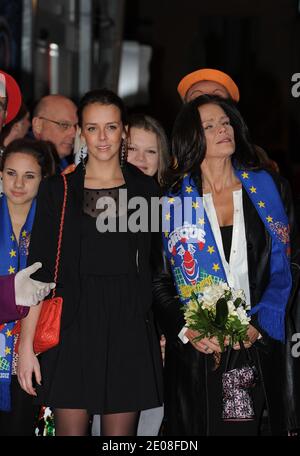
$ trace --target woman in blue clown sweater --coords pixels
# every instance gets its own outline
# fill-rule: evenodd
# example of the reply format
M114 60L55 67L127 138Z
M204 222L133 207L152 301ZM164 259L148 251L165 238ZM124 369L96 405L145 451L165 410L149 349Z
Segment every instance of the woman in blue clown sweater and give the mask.
M16 304L28 305L35 304L49 294L51 284L45 284L29 279L28 273L33 273L42 265L38 263L23 271L18 272L26 267L27 256L36 203L35 198L42 178L52 174L55 169L54 161L47 143L24 139L14 141L7 147L2 156L0 169L3 186L3 194L0 199L0 276L7 276L7 280L1 277L1 281L0 338L0 435L33 435L34 427L34 421L37 410L33 405L31 398L26 395L19 386L16 373L16 366L18 358L15 352L16 332L16 323L13 319L23 318L28 312L28 308L16 307Z
M291 275L299 269L299 253L295 240L295 227L289 187L279 176L270 174L259 167L255 151L249 141L247 128L240 114L232 103L215 96L204 95L183 106L174 125L172 147L176 165L168 173L169 190L164 204L163 219L170 222L170 230L164 229L164 246L179 297L173 298L170 274L166 271L157 274L154 284L156 314L167 340L165 367L165 387L166 435L259 435L264 407L268 412L268 429L274 435L284 434L290 429L299 427L299 399L296 393L295 362L291 355L290 344L295 303L296 284ZM231 287L244 290L251 317L248 333L244 345L254 361L260 378L252 392L256 418L248 421L222 421L222 374L225 369L226 358L216 338L202 338L196 342L197 332L185 327L182 306L186 301L183 291L200 283L201 274L225 282ZM190 198L193 210L178 225L171 206L178 197L185 208ZM188 225L197 226L203 234L202 244L193 244L188 234ZM247 361L245 353L237 344L234 348L236 366L241 366ZM177 236L185 224L184 237ZM195 219L196 208L201 215Z

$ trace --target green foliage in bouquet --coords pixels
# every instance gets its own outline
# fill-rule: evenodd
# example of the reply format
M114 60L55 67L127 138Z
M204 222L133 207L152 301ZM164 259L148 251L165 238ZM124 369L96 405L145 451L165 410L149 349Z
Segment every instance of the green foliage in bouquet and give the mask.
M200 295L200 300L194 292L191 293L191 300L183 308L187 327L199 332L199 335L193 340L197 341L205 337L209 338L214 336L217 338L221 348L224 352L224 339L228 338L229 344L233 345L241 340L247 340L247 331L250 319L247 315L247 309L250 307L246 305L244 293L242 290L233 290L226 283L222 283L212 285L205 287Z

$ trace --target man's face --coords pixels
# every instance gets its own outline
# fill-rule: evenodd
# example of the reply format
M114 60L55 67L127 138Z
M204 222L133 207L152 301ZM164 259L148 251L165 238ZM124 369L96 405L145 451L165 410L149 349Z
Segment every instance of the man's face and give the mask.
M224 86L214 81L201 81L192 85L187 92L185 96L185 102L188 102L200 96L205 94L210 95L217 95L223 98L230 98L229 94Z
M36 137L42 140L51 141L56 147L60 160L71 154L73 148L76 131L76 126L78 121L77 114L77 107L70 101L72 100L53 100L48 102L39 115L39 129L38 133L34 132Z
M0 133L1 131L5 121L6 115L6 98L0 96Z

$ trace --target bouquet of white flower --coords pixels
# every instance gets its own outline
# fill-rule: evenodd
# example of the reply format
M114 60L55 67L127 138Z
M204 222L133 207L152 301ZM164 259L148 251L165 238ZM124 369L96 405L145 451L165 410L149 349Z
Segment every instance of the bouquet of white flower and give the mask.
M223 352L224 350L224 340L228 337L229 345L233 345L240 341L247 340L247 330L249 326L250 317L248 317L247 312L250 308L246 303L245 295L243 290L235 290L231 288L224 282L210 285L203 288L201 292L197 295L192 291L191 300L183 307L184 315L187 327L199 332L199 336L194 340L196 341L206 337L216 336Z

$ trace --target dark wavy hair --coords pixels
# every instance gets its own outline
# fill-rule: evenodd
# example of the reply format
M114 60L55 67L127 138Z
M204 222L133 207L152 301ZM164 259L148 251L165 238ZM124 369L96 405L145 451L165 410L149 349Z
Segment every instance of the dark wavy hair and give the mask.
M207 104L214 104L220 106L229 118L234 131L235 143L235 151L231 158L237 168L254 169L260 169L259 161L253 145L250 140L248 128L236 106L232 101L213 95L201 95L190 102L183 105L175 121L172 133L172 146L173 164L167 171L164 180L168 187L175 185L175 187L179 186L184 174L191 173L195 178L200 177L200 166L206 154L206 144L205 133L202 124L199 111L199 107Z
M104 88L102 89L98 89L92 90L86 93L81 99L79 103L78 112L77 110L78 118L78 125L82 128L82 117L84 109L91 104L98 103L104 105L115 105L120 111L121 115L121 119L124 126L127 122L127 114L124 102L118 95L109 89Z
M0 162L0 171L3 171L7 158L11 155L15 153L24 153L32 156L36 159L38 163L41 168L42 177L48 177L54 175L56 170L56 165L55 158L56 150L54 145L50 141L35 140L27 138L17 139L11 142L5 149L1 157Z

